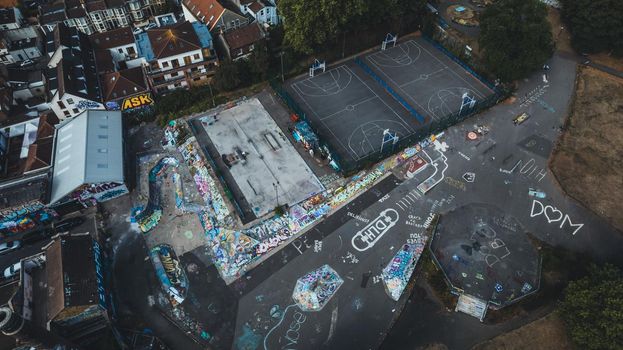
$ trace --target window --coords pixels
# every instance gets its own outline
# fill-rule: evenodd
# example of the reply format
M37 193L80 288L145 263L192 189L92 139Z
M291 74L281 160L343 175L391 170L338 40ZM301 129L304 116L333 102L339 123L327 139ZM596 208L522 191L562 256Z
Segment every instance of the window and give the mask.
M78 114L79 112L80 111L76 108L72 109L72 110L74 114Z
M108 139L108 135L98 135L98 138L101 139Z
M108 153L108 149L104 148L101 148L97 150L99 151L97 152L102 153Z
M187 65L191 64L191 56L185 56L184 59L184 64Z
M177 76L178 74L178 72L173 72L175 73L171 73L170 75L172 78Z
M58 104L61 109L65 109L66 107L64 103L62 102L64 101L58 101Z
M200 55L198 54L194 54L193 58L196 59L194 60L200 59Z
M119 48L118 51L119 53L123 53L123 49L121 48Z
M68 98L66 101L69 105L73 105L74 103L73 99L72 98Z
M97 164L97 168L103 169L108 168L108 165L107 164L103 164L99 163L101 164Z
M69 111L65 110L64 112L63 110L64 115L67 117L71 115Z
M134 47L131 46L127 48L127 51L129 55L134 55L136 52L134 48Z
M164 62L162 62L162 67L166 68L169 67L169 63L166 61Z

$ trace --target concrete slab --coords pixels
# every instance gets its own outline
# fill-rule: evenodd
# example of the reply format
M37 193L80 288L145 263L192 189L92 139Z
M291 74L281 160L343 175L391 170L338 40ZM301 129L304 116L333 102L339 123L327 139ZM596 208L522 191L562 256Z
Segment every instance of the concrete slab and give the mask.
M293 205L311 196L324 190L323 186L269 115L257 98L253 98L234 107L222 111L217 115L207 115L199 118L202 126L221 157L229 157L229 170L256 216L260 217L272 211L278 205Z

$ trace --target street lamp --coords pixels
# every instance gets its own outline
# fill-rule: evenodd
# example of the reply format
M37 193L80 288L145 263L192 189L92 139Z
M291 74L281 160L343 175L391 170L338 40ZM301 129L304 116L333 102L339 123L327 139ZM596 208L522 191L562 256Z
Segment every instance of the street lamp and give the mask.
M273 187L275 188L276 198L276 207L280 206L279 205L278 190L278 186L279 182L275 183L273 183Z
M213 92L211 86L211 81L208 81L208 84L211 97L213 103L213 107L215 107L215 102Z

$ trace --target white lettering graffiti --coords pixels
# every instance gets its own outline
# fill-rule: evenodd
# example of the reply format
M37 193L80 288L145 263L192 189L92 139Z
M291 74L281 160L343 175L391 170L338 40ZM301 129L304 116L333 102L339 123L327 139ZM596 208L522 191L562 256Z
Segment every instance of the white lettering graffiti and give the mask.
M351 217L355 219L364 223L369 223L369 219L364 218L359 215L355 214L351 212L347 212L347 216Z
M542 215L544 216L549 224L561 221L559 228L562 229L566 222L568 226L574 229L571 235L574 235L582 228L584 224L573 224L569 218L568 214L565 214L560 210L550 205L544 205L539 201L535 199L532 204L530 215L530 217L534 217Z
M387 200L390 196L391 195L387 194L385 195L377 201L380 203L381 203Z
M466 155L459 151L458 154L462 157L468 161L472 160L471 159L470 157Z
M381 212L378 217L371 222L361 230L354 235L351 241L354 248L359 251L364 251L374 246L378 240L394 226L398 222L399 216L398 212L392 208L388 208Z
M283 335L278 338L278 344L280 344L282 349L296 349L296 347L300 338L300 331L301 327L306 321L306 315L298 311L296 311L292 314L293 320L289 325L287 329ZM263 345L265 350L269 349L267 342L272 332L280 326L283 322L290 308L295 307L295 305L290 305L284 309L283 315L278 323L269 331L264 339Z
M479 253L483 255L488 266L491 267L510 255L510 251L503 240L497 237L497 232L487 224L481 222L480 228L473 233L470 238L471 242L479 242L478 237L492 239L489 243L489 245L482 245L478 250ZM493 250L492 252L489 247Z

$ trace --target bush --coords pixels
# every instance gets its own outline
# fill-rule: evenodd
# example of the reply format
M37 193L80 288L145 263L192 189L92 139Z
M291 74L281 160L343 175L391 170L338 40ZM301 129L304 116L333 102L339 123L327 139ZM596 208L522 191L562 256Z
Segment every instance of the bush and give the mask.
M572 340L582 349L623 349L623 275L619 269L612 265L606 265L602 267L592 265L589 270L589 275L585 277L570 283L565 292L565 298L560 307L561 314L567 326Z

